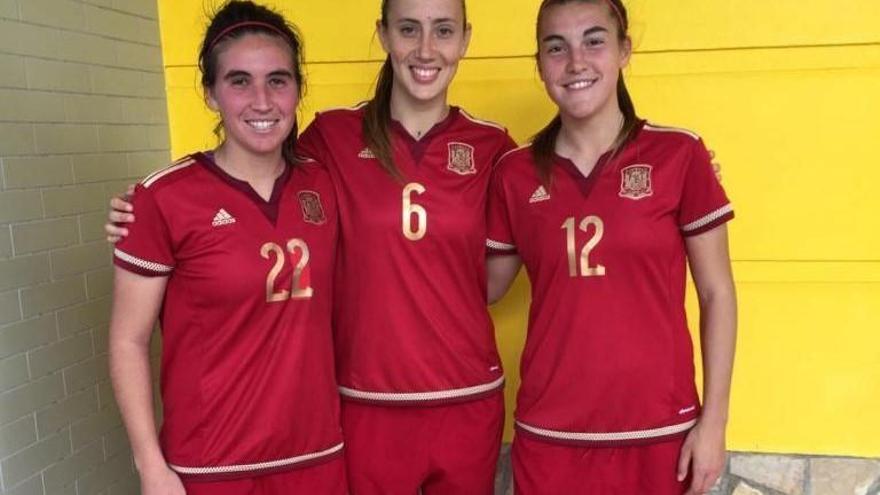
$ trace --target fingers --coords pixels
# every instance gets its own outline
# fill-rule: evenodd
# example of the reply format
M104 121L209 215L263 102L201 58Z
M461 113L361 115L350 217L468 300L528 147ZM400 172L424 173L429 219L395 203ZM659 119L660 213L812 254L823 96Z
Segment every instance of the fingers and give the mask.
M131 212L133 209L132 204L122 198L117 197L113 197L110 202L110 206L112 210L118 211Z
M133 196L135 191L135 185L133 184L129 184L126 190L124 197L127 199Z
M108 217L109 223L130 223L134 222L135 218L134 214L130 213L121 212L121 211L114 210L109 212Z
M678 463L677 476L677 480L682 483L687 477L689 467L692 459L693 447L690 437L683 444Z
M709 491L714 485L721 473L721 468L716 467L704 466L699 465L699 462L695 461L692 469L693 479L688 494L698 495L702 495L709 492Z
M124 237L128 235L128 229L122 227L118 227L111 223L107 223L109 224L105 224L104 229L107 236L106 238L108 242L114 244Z

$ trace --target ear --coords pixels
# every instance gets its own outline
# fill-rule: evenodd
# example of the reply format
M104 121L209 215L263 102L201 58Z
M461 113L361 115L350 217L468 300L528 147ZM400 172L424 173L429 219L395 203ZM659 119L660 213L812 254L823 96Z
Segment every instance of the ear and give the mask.
M470 23L466 23L465 28L463 35L464 37L461 51L460 55L463 59L468 49L471 40L472 32L472 27Z
M377 33L382 47L385 52L389 54L389 48L390 44L388 38L388 32L386 28L382 23L381 20L376 20L376 33Z
M215 112L219 112L219 105L215 98L213 93L213 89L209 87L203 87L205 102L210 109Z
M621 54L620 67L621 69L625 68L628 64L630 60L632 53L632 39L628 36L621 42Z

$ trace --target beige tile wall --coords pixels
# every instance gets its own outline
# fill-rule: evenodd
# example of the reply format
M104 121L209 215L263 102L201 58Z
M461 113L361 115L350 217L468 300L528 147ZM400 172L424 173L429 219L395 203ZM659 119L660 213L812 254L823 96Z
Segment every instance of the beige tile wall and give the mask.
M106 351L111 285L110 251L101 232L109 193L169 161L167 117L156 5L155 0L0 0L0 495L108 495L137 493L138 487L126 438L108 379Z

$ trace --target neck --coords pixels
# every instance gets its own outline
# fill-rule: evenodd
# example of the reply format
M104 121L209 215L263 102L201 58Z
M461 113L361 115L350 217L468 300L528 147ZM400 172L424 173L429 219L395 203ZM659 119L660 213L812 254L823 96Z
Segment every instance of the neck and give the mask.
M616 142L626 119L614 100L614 105L608 105L599 112L585 118L577 118L561 113L562 127L556 143L556 151L559 155L570 159L585 176L590 174L601 155L612 149Z
M401 90L397 90L397 85L392 89L391 102L391 118L399 122L416 140L423 137L433 126L445 119L449 112L449 106L446 99L446 91L429 101L416 100Z
M280 151L264 154L249 153L224 143L214 151L214 160L217 166L233 177L249 183L254 190L262 197L267 200L271 195L275 181L284 171L284 161Z

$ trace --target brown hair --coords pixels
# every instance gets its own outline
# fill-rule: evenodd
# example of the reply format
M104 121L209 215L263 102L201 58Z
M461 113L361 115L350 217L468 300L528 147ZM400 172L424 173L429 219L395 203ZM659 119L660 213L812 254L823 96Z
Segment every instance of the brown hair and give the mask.
M551 170L555 153L556 142L562 127L561 117L558 113L550 122L532 138L532 155L538 171L539 178L546 188L550 186L551 178ZM623 42L628 36L628 17L626 8L621 0L543 0L539 8L536 27L536 39L540 45L540 26L546 12L550 7L574 2L607 4L618 24L618 39ZM634 104L626 86L622 72L619 75L617 86L618 105L624 116L624 122L613 146L615 150L622 146L638 123L638 119ZM536 58L540 58L540 48L536 54Z
M395 164L393 158L393 152L389 129L391 120L391 97L394 80L393 69L389 55L386 59L378 75L374 96L365 106L362 129L363 138L369 148L379 161L383 169L396 179L402 180L402 174ZM390 0L382 0L380 22L383 28L388 28L388 16ZM463 15L463 24L467 26L467 13L465 0L461 0Z
M202 76L201 82L206 91L213 87L217 77L219 52L218 48L230 40L237 39L247 34L261 33L283 39L291 49L293 70L299 96L305 92L305 81L302 70L304 57L302 38L296 26L287 22L281 14L248 0L227 0L212 15L199 51L198 62ZM285 138L282 148L283 157L289 163L295 163L294 147L297 139L297 126L295 122L290 134ZM222 140L223 121L215 125L214 134Z

